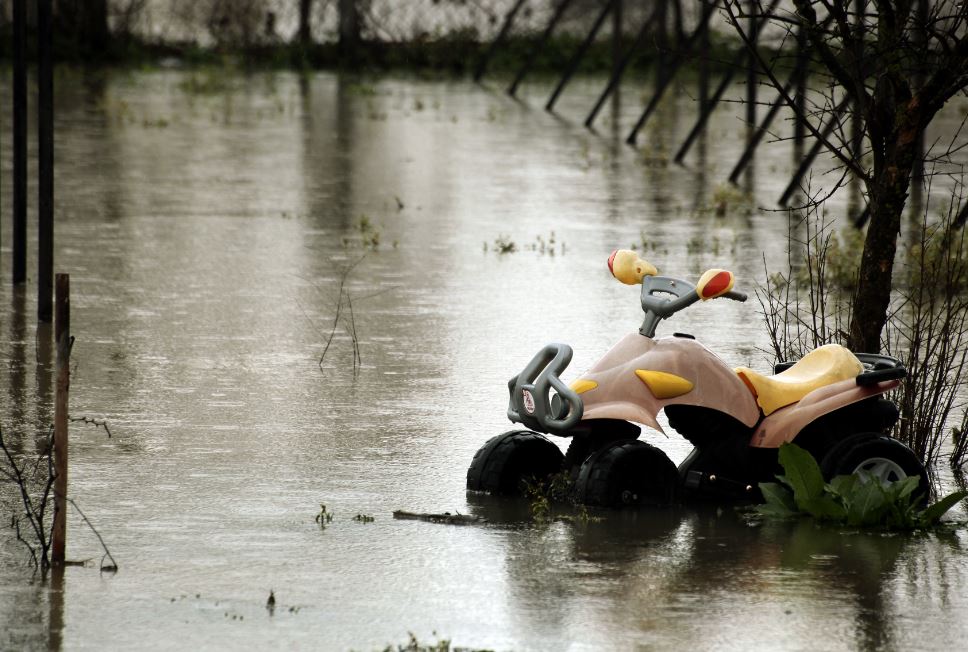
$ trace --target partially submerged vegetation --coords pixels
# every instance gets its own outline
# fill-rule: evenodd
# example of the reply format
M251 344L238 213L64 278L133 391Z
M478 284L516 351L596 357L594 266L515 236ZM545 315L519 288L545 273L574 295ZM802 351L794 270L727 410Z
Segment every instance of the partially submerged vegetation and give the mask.
M907 225L905 244L901 248L894 297L882 340L884 352L902 360L909 374L894 396L902 415L893 435L913 449L929 465L935 464L947 450L949 463L956 473L968 462L968 444L959 435L968 425L968 409L964 397L968 384L968 234L954 222L961 203L954 197L949 207L939 215L931 216L925 211L918 220ZM850 226L839 234L818 209L791 220L787 266L781 273L766 270L767 284L759 288L758 294L776 361L796 360L812 349L831 342L846 343L853 304L859 251L855 241L861 235Z
M558 254L563 255L568 251L565 242L559 242L554 231L551 231L548 236L537 235L534 240L525 245L521 246L509 235L499 234L490 246L485 240L483 247L483 252L493 251L500 255L514 253L520 250L525 250L534 252L544 255L554 256Z
M528 502L532 522L537 525L545 525L553 521L561 521L585 524L602 519L590 515L586 506L575 500L575 480L568 471L563 471L543 480L533 478L523 481L523 494Z
M0 428L0 484L7 484L15 488L17 506L13 507L8 525L15 537L28 551L32 568L44 578L53 565L53 549L54 529L52 525L54 506L54 490L56 477L53 438L55 429L51 426L41 440L42 444L40 452L34 459L12 450ZM117 572L118 565L101 535L74 500L66 495L65 502L74 509L98 540L104 553L99 565L101 572ZM74 420L104 428L110 438L110 432L105 421L91 418L81 417ZM65 565L84 565L85 562L69 562Z
M807 516L823 521L855 527L878 527L890 530L908 530L926 528L936 525L944 514L967 496L968 492L962 490L949 494L930 506L924 506L925 496L918 492L920 477L912 476L894 482L884 483L863 474L836 476L828 483L824 481L820 468L815 459L806 451L794 444L784 444L779 450L779 459L785 473L778 477L779 483L760 483L765 503L757 507L757 512L767 517L788 518Z
M406 643L386 646L382 652L488 652L487 650L476 648L471 648L455 646L453 648L450 639L438 639L433 642L423 642L418 639L416 635L411 632L409 635L409 639ZM432 635L436 638L438 636L435 631Z

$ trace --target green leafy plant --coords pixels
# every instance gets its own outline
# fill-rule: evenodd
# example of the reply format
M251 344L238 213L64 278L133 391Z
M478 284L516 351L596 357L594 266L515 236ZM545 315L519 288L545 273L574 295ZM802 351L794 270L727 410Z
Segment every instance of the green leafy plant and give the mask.
M932 505L922 509L922 496L916 493L920 480L919 476L911 476L895 482L884 483L859 475L836 476L828 483L824 482L820 468L811 454L795 444L787 443L779 448L779 461L785 473L778 477L779 483L759 483L765 502L755 509L760 515L776 518L790 518L808 515L820 520L844 524L855 527L881 527L898 530L922 528L935 525L945 513L968 495L967 491L959 491L946 496Z

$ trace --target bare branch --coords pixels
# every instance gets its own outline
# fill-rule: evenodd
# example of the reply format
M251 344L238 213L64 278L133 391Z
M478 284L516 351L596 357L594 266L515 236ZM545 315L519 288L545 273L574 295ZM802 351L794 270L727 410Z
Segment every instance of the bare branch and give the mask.
M832 143L800 113L793 98L786 91L757 50L755 45L740 24L731 8L735 1L725 0L724 7L728 14L732 25L748 48L750 55L755 58L759 66L767 76L774 87L780 94L791 109L798 114L812 135L816 138L837 158L859 178L869 182L870 177L867 172L861 168L853 158L845 154L842 147L838 147Z

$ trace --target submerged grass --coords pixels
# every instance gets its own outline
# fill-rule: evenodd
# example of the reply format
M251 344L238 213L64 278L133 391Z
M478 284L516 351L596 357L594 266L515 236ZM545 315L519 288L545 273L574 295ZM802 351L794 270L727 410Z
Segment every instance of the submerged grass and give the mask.
M563 521L586 524L600 519L589 514L586 506L578 502L575 495L575 481L569 471L563 471L544 479L530 478L523 480L523 493L529 504L532 522L538 525L545 525L553 521Z
M382 652L491 652L482 648L472 648L456 646L452 646L450 639L440 639L429 643L420 641L414 633L409 633L409 640L403 644L389 645L383 648ZM435 631L432 635L436 638L437 635Z

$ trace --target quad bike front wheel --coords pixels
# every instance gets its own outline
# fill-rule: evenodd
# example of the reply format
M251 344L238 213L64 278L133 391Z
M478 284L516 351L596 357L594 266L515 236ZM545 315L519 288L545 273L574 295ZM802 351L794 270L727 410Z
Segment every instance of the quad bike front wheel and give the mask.
M678 475L676 467L663 451L640 440L625 440L609 444L589 456L582 465L578 475L576 487L579 502L588 505L611 507L650 505L669 505L675 498Z
M825 479L829 481L833 476L854 474L885 484L902 480L910 476L921 476L915 495L920 495L922 500L926 500L930 489L930 482L926 469L914 451L899 441L889 437L875 433L860 433L851 436L832 448L824 457L821 463L821 469Z
M506 432L489 440L476 453L467 472L467 490L505 495L521 495L523 481L534 479L542 482L562 469L563 454L555 445L541 434L527 430L516 430Z

